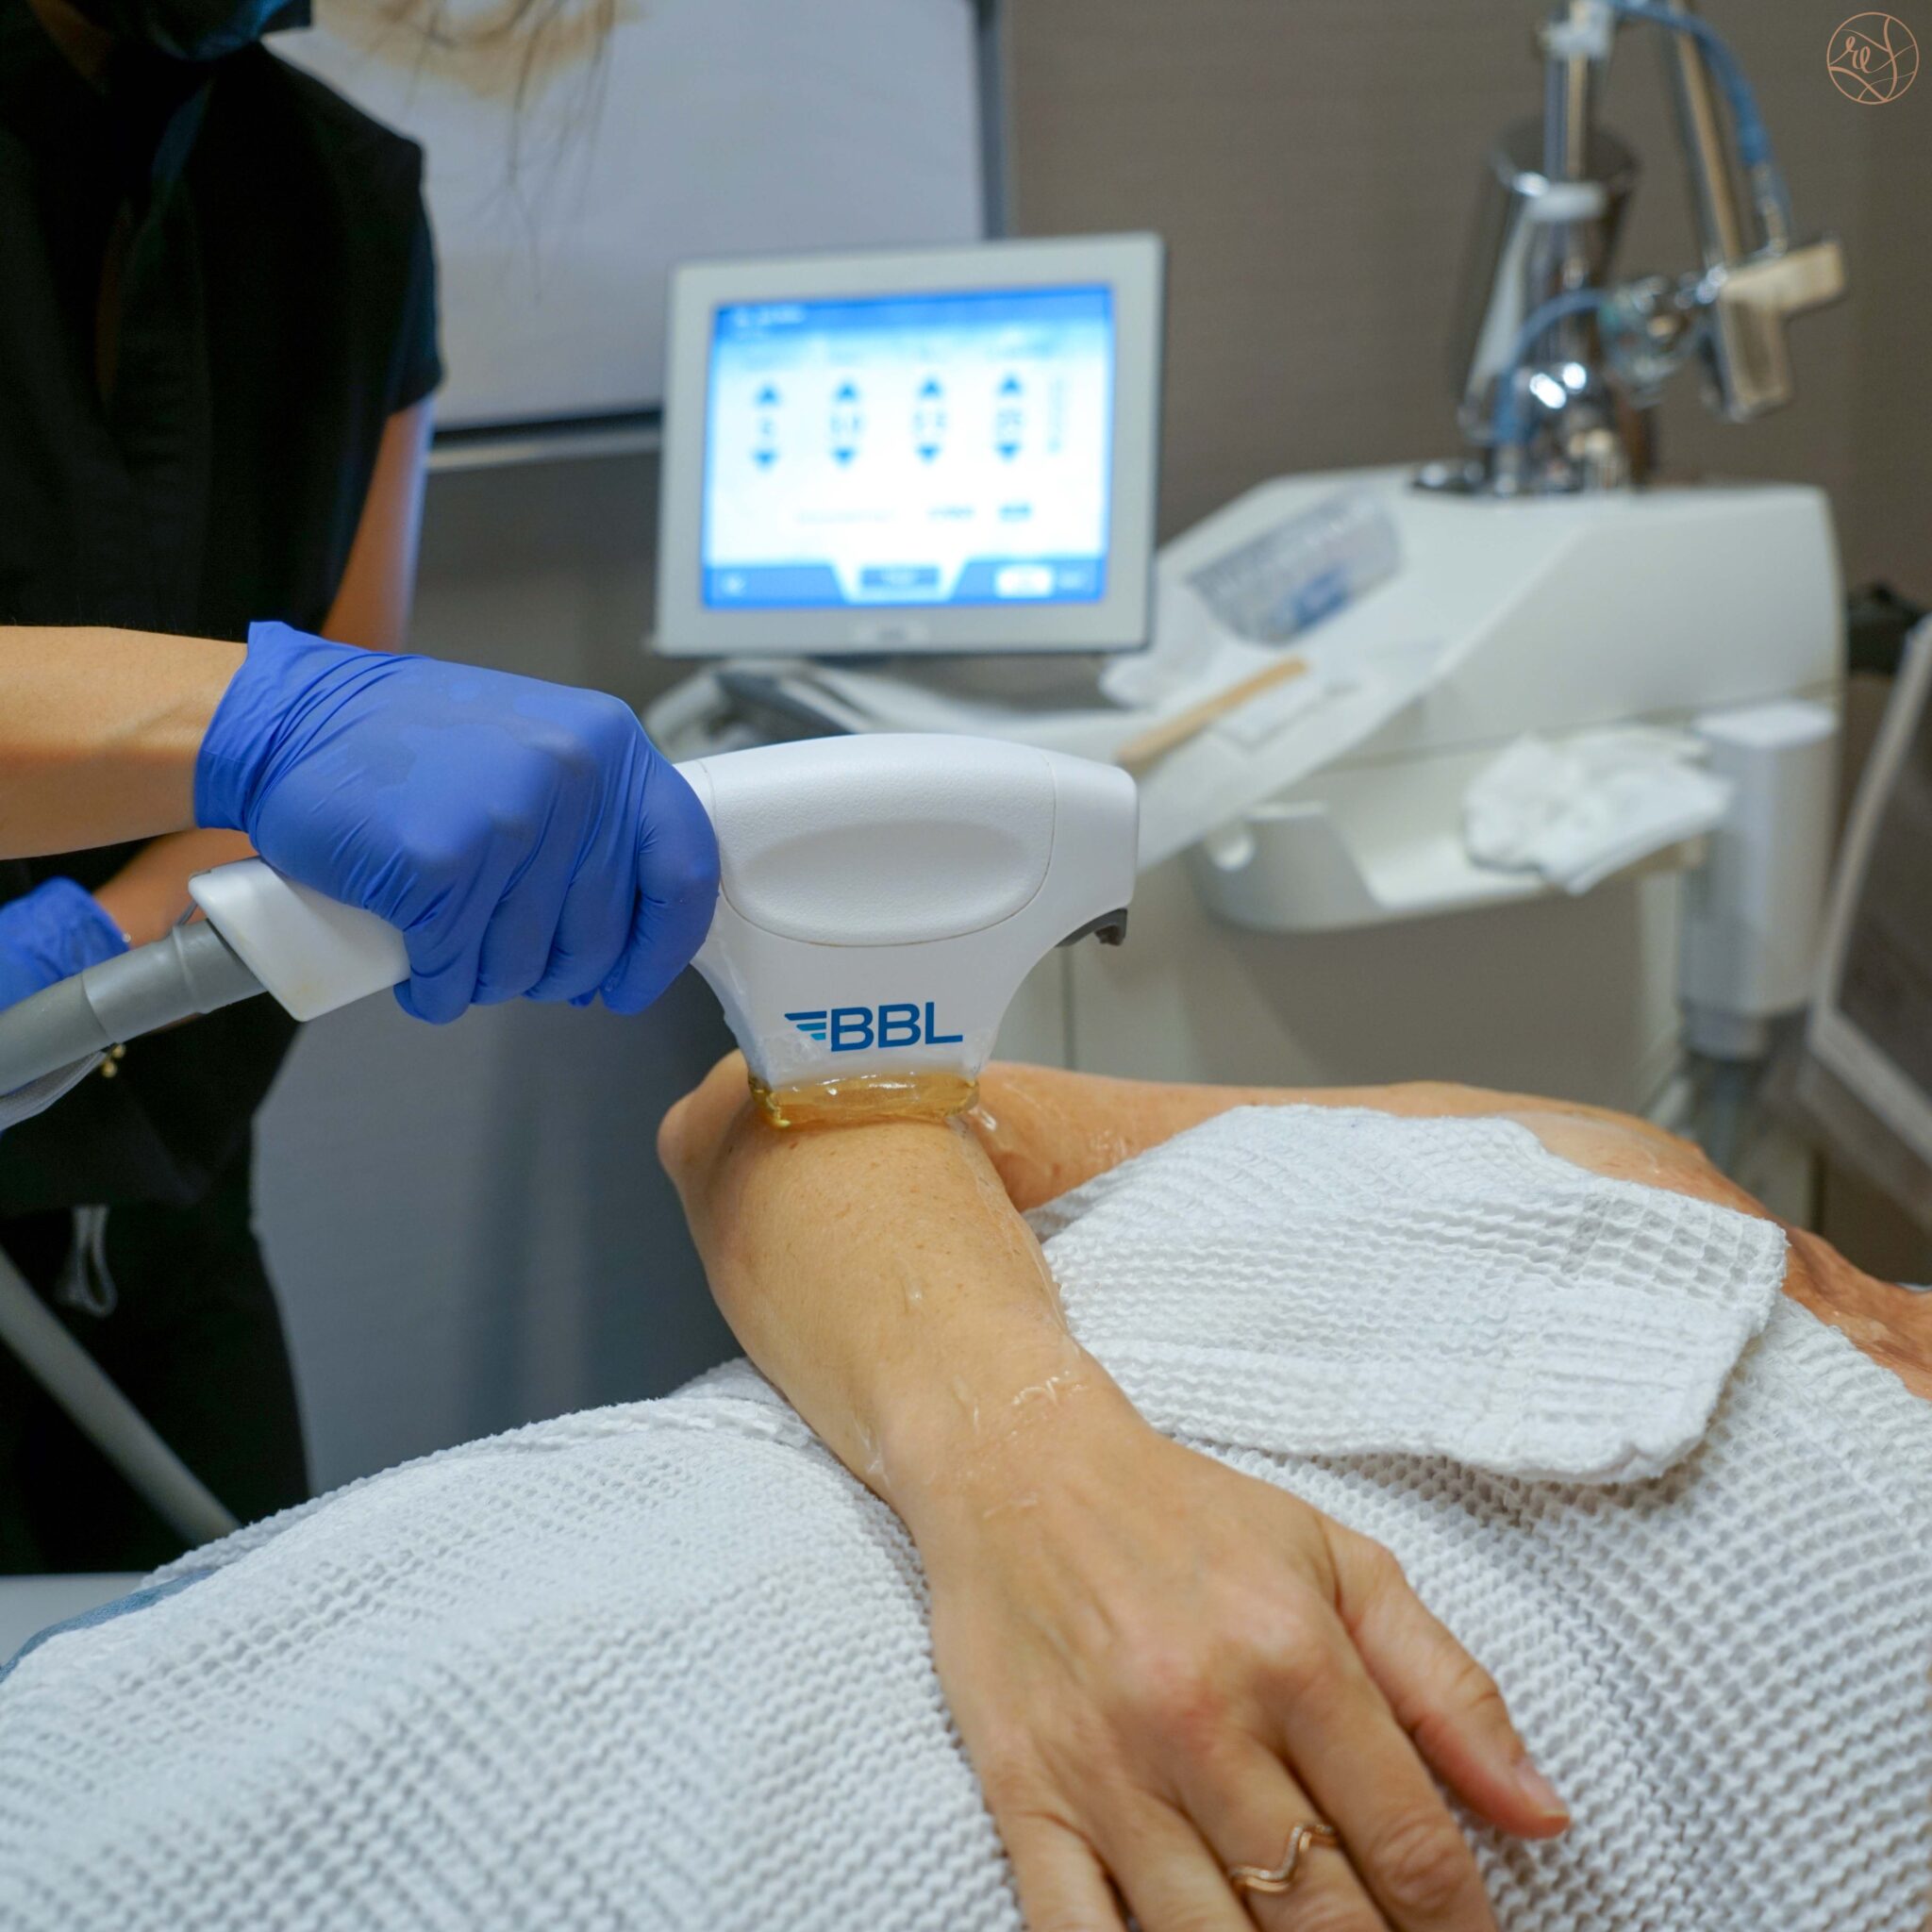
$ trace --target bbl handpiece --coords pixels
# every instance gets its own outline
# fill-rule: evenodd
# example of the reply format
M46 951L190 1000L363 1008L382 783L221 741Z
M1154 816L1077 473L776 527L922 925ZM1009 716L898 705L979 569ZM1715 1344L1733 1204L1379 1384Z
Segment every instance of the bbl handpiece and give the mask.
M717 830L722 883L710 930L693 963L716 991L758 1088L768 1094L880 1099L895 1092L969 1096L1020 982L1049 950L1090 932L1119 940L1134 881L1138 807L1132 779L1114 767L1001 741L933 735L871 735L823 739L726 754L680 766ZM266 990L297 1019L309 1020L408 977L403 935L374 915L332 901L253 858L196 876L190 888L206 919L0 1010L0 1125L50 1103L113 1044Z

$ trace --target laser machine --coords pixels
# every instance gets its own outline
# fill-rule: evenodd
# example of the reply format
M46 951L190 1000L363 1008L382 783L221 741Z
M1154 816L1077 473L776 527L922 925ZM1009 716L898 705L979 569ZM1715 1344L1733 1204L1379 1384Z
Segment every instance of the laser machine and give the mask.
M1804 1003L1829 845L1841 657L1841 591L1828 503L1803 486L1667 485L1656 472L1653 406L1675 374L1695 371L1719 415L1747 422L1791 398L1787 323L1841 291L1838 244L1802 237L1747 82L1723 42L1692 10L1657 0L1573 0L1542 29L1543 114L1507 132L1489 157L1457 365L1466 455L1420 466L1279 478L1247 493L1158 551L1144 632L1060 625L1048 594L1077 593L1078 576L1023 574L1042 594L984 617L958 605L959 575L918 545L936 516L998 517L1002 493L974 493L921 439L926 366L955 349L916 330L891 341L894 291L919 278L889 256L824 270L878 326L841 338L855 309L814 309L825 288L802 262L695 269L679 281L665 465L659 650L717 658L646 720L677 755L806 731L931 728L999 731L1106 758L1134 741L1170 747L1141 776L1143 862L1131 950L1049 959L1016 1004L1007 1049L1117 1074L1293 1083L1440 1077L1574 1096L1687 1123L1697 1069L1734 1098L1782 1016ZM1465 822L1472 787L1521 739L1586 766L1612 727L1715 780L1692 830L1653 811L1589 885L1474 855ZM1666 54L1703 258L1683 273L1627 275L1615 260L1637 159L1597 119L1602 79L1620 36L1652 36ZM1307 703L1399 646L1422 653L1427 668L1310 756ZM938 278L995 287L1059 243L956 257ZM997 402L947 421L998 481ZM1151 458L1151 439L1121 430L1130 376L1114 366L1113 485L1125 449ZM810 462L781 517L773 480L801 447ZM1751 1169L1752 1183L1789 1208L1799 1178ZM845 559L801 569L824 522ZM863 400L858 440L839 413L848 375ZM1264 690L1294 655L1320 675ZM892 457L869 495L858 478L877 449ZM1105 567L1111 592L1135 561L1116 549ZM1114 655L1017 658L1019 645Z
M1693 371L1719 416L1746 423L1791 400L1787 323L1842 291L1837 242L1802 238L1748 83L1722 41L1688 6L1574 0L1542 28L1543 114L1507 131L1487 159L1457 357L1465 456L1411 469L1283 478L1249 492L1165 547L1158 563L1160 627L1208 640L1225 677L1269 648L1216 577L1340 496L1380 516L1399 564L1313 632L1336 655L1402 634L1437 641L1436 675L1411 706L1324 769L1242 810L1141 893L1134 960L1071 974L1081 1055L1125 1072L1324 1080L1446 1077L1574 1096L1694 1124L1686 1047L1706 1089L1728 1097L1771 1044L1773 1023L1807 1000L1832 828L1843 602L1829 506L1821 491L1790 485L1676 485L1656 475L1654 406L1674 374ZM1674 734L1725 787L1729 806L1698 838L1659 835L1611 879L1575 894L1534 872L1477 862L1465 833L1471 785L1525 733L1557 749L1629 725ZM1662 42L1703 258L1683 273L1630 275L1615 259L1638 162L1597 118L1597 99L1620 31ZM1788 1143L1749 1177L1790 1211L1801 1207L1803 1164Z

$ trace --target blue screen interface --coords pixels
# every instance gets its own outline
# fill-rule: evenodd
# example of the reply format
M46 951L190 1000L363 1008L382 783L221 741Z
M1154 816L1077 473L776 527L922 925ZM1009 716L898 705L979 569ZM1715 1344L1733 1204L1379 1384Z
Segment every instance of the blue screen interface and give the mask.
M701 561L704 603L711 608L1090 603L1105 596L1108 536L1115 340L1112 291L1103 286L721 306L715 313L708 375Z

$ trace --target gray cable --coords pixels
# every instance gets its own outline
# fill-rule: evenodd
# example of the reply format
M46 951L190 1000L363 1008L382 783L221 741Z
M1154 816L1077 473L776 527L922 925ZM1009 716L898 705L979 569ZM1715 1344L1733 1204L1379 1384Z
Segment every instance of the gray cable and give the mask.
M0 1011L0 1096L8 1094L130 1040L187 1018L214 1010L263 991L260 985L210 924L177 926L161 940L102 962Z
M210 924L177 926L161 940L98 964L0 1011L0 1119L20 1120L60 1096L108 1047L187 1018L212 1011L263 990ZM40 1299L7 1257L0 1254L0 1338L115 1468L192 1546L237 1528L235 1519L192 1474Z
M90 1055L8 1093L0 1094L0 1133L44 1111L102 1063L98 1055Z
M0 1255L0 1341L5 1343L131 1486L193 1547L237 1528L236 1519L187 1467L47 1307L4 1255Z

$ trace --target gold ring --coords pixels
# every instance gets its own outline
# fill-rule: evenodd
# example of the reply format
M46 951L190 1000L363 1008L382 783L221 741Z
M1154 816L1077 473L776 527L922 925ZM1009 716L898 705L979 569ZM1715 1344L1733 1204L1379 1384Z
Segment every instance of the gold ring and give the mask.
M1338 1848L1339 1840L1335 1829L1324 1821L1298 1824L1291 1833L1280 1862L1273 1869L1240 1864L1227 1869L1227 1879L1237 1894L1255 1892L1273 1896L1288 1892L1297 1879L1302 1853L1310 1847Z

